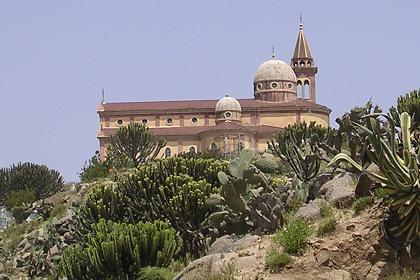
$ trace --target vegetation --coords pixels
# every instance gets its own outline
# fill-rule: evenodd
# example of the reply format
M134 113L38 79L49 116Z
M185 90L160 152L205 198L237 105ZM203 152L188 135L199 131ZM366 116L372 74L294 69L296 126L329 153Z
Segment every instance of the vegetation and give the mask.
M271 248L267 253L266 257L265 258L265 263L266 267L271 271L269 272L278 272L284 268L286 266L292 263L293 261L292 257L289 254L285 253L280 253L277 249L273 248Z
M109 172L111 168L111 164L109 160L101 161L99 153L99 151L96 151L94 155L90 158L88 162L85 162L84 167L83 165L82 172L79 174L80 180L83 184L84 183L97 181L98 179L105 178L109 175Z
M401 127L400 119L400 115L404 112L408 113L411 117L412 123L410 131L413 132L420 130L420 90L414 90L407 94L399 97L397 101L397 107L391 107L389 111L390 111L390 115L393 119L397 127Z
M166 142L164 139L154 137L152 133L147 126L139 123L130 123L130 125L119 128L116 132L110 139L110 144L107 151L108 158L116 165L120 164L132 166L137 166L142 163L155 159L161 149L165 146Z
M86 241L78 245L70 247L63 252L62 259L60 266L65 276L69 279L132 279L140 273L142 269L150 266L163 267L167 267L173 259L176 259L181 247L181 242L177 236L175 231L163 222L128 224L102 220L97 224L93 225Z
M238 234L245 234L251 229L258 229L264 232L272 232L282 226L283 220L281 213L282 209L280 203L272 189L266 176L251 163L253 156L252 150L242 150L238 158L231 161L228 168L230 175L222 171L218 172L218 177L222 185L218 194L211 195L206 204L212 207L217 206L218 211L210 215L208 219L208 224L212 227L213 231L216 235L229 234L233 233Z
M192 274L185 278L187 280L193 280L197 279L208 280L235 280L235 279L234 275L236 270L235 265L234 263L228 263L223 267L222 267L221 271L214 271L211 263L210 263L197 270L192 273Z
M411 269L404 269L404 270L400 272L396 272L390 275L385 279L387 280L418 280L420 276L420 273L412 271Z
M146 267L141 270L137 279L140 280L172 280L176 275L174 272L167 268L157 267Z
M66 204L56 204L51 211L49 215L49 219L50 221L54 218L61 219L66 213L67 212L67 208Z
M324 158L320 150L333 145L333 130L316 124L315 122L311 122L309 125L305 122L302 123L290 125L286 128L272 140L268 142L268 149L273 153L278 156L289 165L298 178L303 182L307 182L316 177L320 171L321 162Z
M356 199L353 204L352 207L355 213L355 214L359 214L361 212L369 206L373 204L373 200L372 197L361 197L357 199Z
M331 217L326 217L322 219L321 220L318 226L317 235L322 237L331 232L335 230L337 223L336 219L335 218L330 216Z
M386 199L389 204L392 221L387 220L386 227L390 234L396 237L405 236L406 243L411 243L420 237L420 232L418 229L420 225L420 174L419 170L420 162L418 143L411 131L411 118L408 113L404 112L400 116L400 123L401 127L399 139L395 136L399 135L395 127L395 123L391 117L379 114L374 114L365 116L366 124L352 123L352 125L364 131L369 142L369 146L367 152L372 161L380 168L381 175L370 172L347 155L343 153L337 155L332 161L330 165L339 160L344 160L350 163L361 172L366 173L385 185L384 189L390 194ZM387 120L386 125L380 118L381 116Z
M28 215L27 210L36 199L35 192L31 189L25 189L27 190L12 191L8 193L6 198L5 203L6 208L12 212L13 216L18 223L22 222L26 219Z
M274 237L273 236L273 241L277 244L283 247L285 252L289 254L299 254L304 252L307 247L307 242L311 234L311 231L308 225L305 221L300 219L296 219L291 221L285 229L278 230Z
M63 179L57 170L48 169L46 166L26 162L13 165L9 168L0 169L0 203L4 202L10 192L15 191L34 190L36 200L48 197L60 190L64 183Z
M330 203L325 201L322 201L320 207L320 214L321 218L333 217L333 209Z

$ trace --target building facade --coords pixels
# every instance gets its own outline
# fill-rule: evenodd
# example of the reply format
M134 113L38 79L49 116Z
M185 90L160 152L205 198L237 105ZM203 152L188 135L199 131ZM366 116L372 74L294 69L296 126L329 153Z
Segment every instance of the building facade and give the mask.
M304 35L303 26L301 22L293 56L290 65L280 60L276 59L274 53L271 60L262 63L256 72L253 84L254 98L250 99L236 99L228 95L218 100L194 100L143 102L125 102L101 103L97 109L100 121L100 128L98 134L101 158L106 158L106 148L109 143L109 136L113 135L118 128L133 122L140 122L147 125L155 135L165 138L168 145L162 149L160 156L171 156L186 152L203 152L207 150L217 148L228 157L234 156L242 147L262 152L267 149L267 141L289 124L314 121L325 126L329 126L329 119L330 109L316 103L316 76L318 69L315 65Z

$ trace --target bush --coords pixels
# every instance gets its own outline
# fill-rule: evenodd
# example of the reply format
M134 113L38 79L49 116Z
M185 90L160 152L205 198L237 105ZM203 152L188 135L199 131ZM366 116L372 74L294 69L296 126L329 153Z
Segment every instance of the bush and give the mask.
M4 168L0 170L0 204L4 201L10 192L15 191L32 190L34 191L36 200L48 197L52 195L62 188L64 181L58 171L50 169L43 165L40 165L26 162L28 163L20 163L16 165L13 165L9 168Z
M61 204L56 204L52 210L51 211L49 215L49 219L52 220L54 218L61 219L65 215L67 211L67 207L66 204L62 204L60 203Z
M0 239L2 242L6 251L9 253L12 253L23 239L23 235L26 231L29 225L28 223L24 223L22 224L13 224L8 227L1 232L0 233Z
M387 197L388 195L387 191L382 187L381 187L374 189L374 197L378 199L383 199Z
M271 248L268 252L265 258L265 263L266 267L271 271L269 272L278 272L283 268L288 265L292 263L293 261L292 257L289 254L285 253L279 253L277 249Z
M385 279L388 280L415 280L419 279L420 275L420 273L417 273L413 271L410 269L405 269L401 272L396 272L390 275Z
M134 224L116 223L109 221L102 220L97 224L93 225L86 241L74 246L70 247L63 252L60 266L67 279L133 279L138 276L141 270L149 266L166 267L177 257L181 247L180 239L176 236L176 232L165 223L158 221L154 223L142 223Z
M148 267L143 269L142 269L139 275L138 280L171 280L175 277L175 273L167 268L153 267Z
M333 209L330 203L325 201L322 201L320 207L320 214L321 218L333 217Z
M21 223L26 219L29 214L27 211L31 204L36 200L34 191L30 189L25 189L27 190L13 191L8 193L6 198L5 205L11 212L17 223Z
M308 240L311 234L310 228L306 222L300 219L298 219L290 222L286 229L279 230L275 235L273 239L275 243L283 247L286 253L291 254L298 254L302 253L306 249Z
M318 225L317 235L322 237L331 232L335 230L337 223L334 217L329 216L324 218L320 221L319 227Z
M83 183L96 181L101 178L105 178L108 176L111 165L109 161L101 161L100 158L99 151L96 151L95 153L89 161L85 163L82 169L82 172L79 174L80 180Z
M373 204L373 199L370 197L359 197L361 198L356 199L353 204L352 207L355 212L355 214L358 214L368 207Z

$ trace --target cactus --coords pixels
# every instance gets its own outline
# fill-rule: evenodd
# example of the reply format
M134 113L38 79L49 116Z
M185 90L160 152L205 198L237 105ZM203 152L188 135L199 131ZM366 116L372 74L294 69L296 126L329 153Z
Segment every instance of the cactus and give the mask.
M279 166L275 160L273 159L263 158L259 158L261 159L257 159L253 164L260 170L265 173L271 174L276 172L279 167Z
M171 228L166 224L160 221L152 223L139 223L135 224L115 223L111 221L100 220L100 222L92 226L92 232L89 233L87 241L81 245L77 245L67 248L63 253L60 265L61 270L68 279L135 279L142 269L151 266L162 267L166 267L170 264L172 260L177 258L181 247L181 241L176 235L175 230Z
M413 143L418 143L419 140L414 137L415 133L411 133L411 117L407 112L403 112L400 116L400 124L401 128L400 137L400 141L396 140L397 133L394 120L390 116L379 114L373 114L365 116L366 121L366 125L362 125L358 123L352 122L352 125L365 132L370 143L367 151L371 160L379 167L381 174L376 174L368 171L346 154L342 153L337 155L331 162L329 166L339 160L345 160L351 164L360 171L372 177L381 183L385 185L385 189L389 194L385 201L389 203L390 209L390 216L397 217L397 221L394 221L394 225L388 229L392 236L397 237L405 236L405 242L408 244L420 238L420 176L419 172L420 164L420 150L413 149ZM379 119L382 115L388 122L387 126Z
M231 161L229 165L229 175L222 171L218 172L218 178L222 185L218 194L212 194L206 203L210 206L217 206L220 210L212 214L208 217L207 223L213 230L214 235L228 234L233 233L240 234L244 234L253 229L258 229L262 231L271 232L277 229L282 220L280 208L276 206L279 201L275 197L274 192L269 184L265 175L251 163L254 154L249 150L242 150L238 158ZM263 196L259 197L262 192Z
M309 125L304 122L299 124L289 125L284 131L277 135L275 139L268 142L268 147L270 151L281 158L284 162L288 163L298 178L303 182L307 182L316 177L319 173L321 161L325 160L325 153L335 153L333 146L334 132L332 129L323 127L312 122Z
M18 163L17 165L13 165L9 168L4 168L0 170L0 204L4 202L7 193L13 191L19 191L29 189L34 190L36 199L42 199L52 195L62 188L64 181L58 171L50 169L44 165L40 165L27 162L25 163Z
M420 90L414 90L407 94L399 97L397 101L397 108L393 107L389 108L390 113L389 114L393 119L396 127L401 127L400 120L400 116L403 112L407 112L410 115L412 124L411 125L410 131L413 132L420 129Z
M159 160L139 167L136 173L119 182L118 189L124 199L123 207L130 213L129 221L153 221L159 219L165 219L178 232L184 241L183 254L189 253L198 258L206 249L205 239L206 228L201 225L213 211L205 205L205 200L218 191L221 184L217 177L218 171L227 169L227 163L212 159L191 158L187 159L178 157Z

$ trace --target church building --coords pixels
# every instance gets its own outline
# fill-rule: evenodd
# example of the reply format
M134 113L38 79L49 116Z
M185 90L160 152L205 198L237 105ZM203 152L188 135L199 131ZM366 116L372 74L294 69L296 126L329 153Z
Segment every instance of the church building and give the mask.
M138 102L123 102L101 103L97 108L100 121L100 128L98 134L101 158L105 158L106 148L109 143L108 137L114 134L118 128L133 122L140 122L148 126L155 135L167 139L167 145L161 151L160 156L168 157L187 152L202 152L217 148L228 157L232 157L243 148L250 149L261 152L267 150L267 141L289 124L314 121L325 126L329 126L329 117L331 110L327 107L316 103L316 76L318 69L315 65L305 37L302 23L301 23L293 56L290 65L280 60L276 59L274 53L271 60L262 63L256 71L253 83L254 97L249 99L236 99L232 96L227 95L219 100L193 100Z

